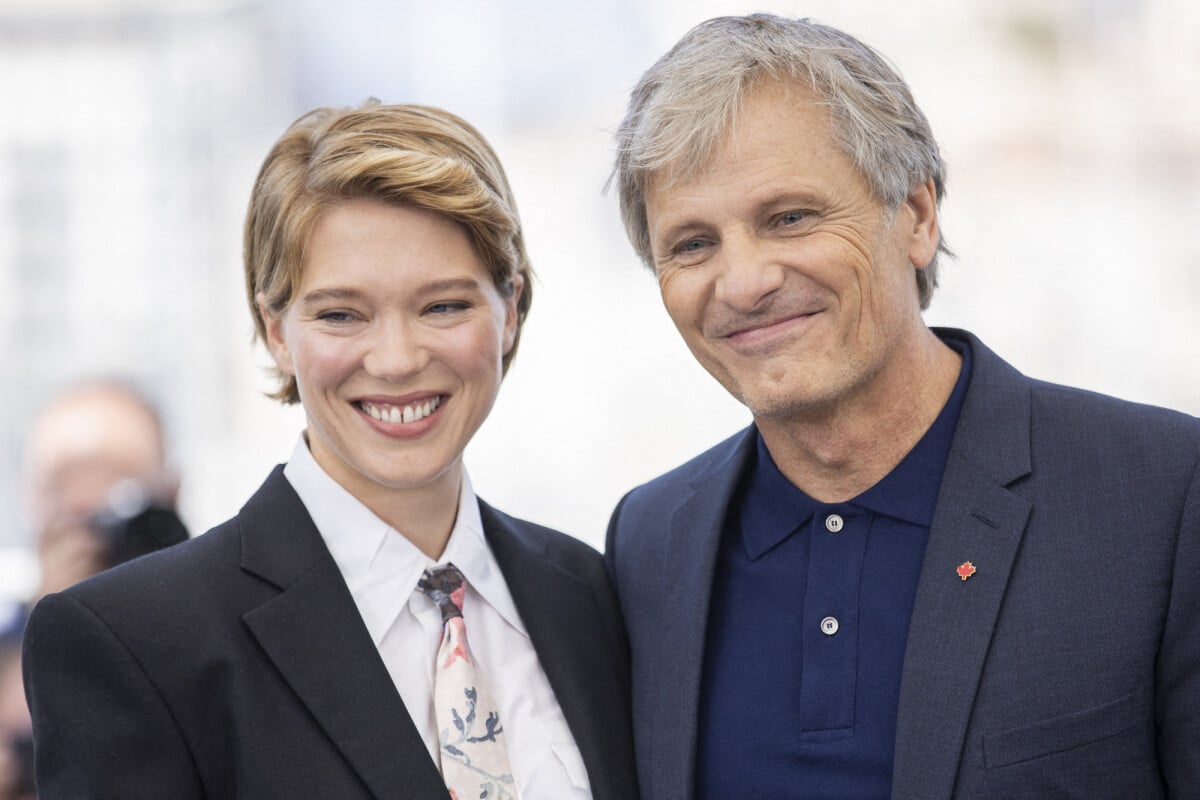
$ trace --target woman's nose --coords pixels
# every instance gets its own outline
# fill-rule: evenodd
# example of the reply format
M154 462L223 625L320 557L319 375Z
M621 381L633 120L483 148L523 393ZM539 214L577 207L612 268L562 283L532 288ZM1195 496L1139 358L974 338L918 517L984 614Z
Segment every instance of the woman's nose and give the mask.
M363 366L367 373L377 378L399 384L420 370L428 362L428 354L417 333L407 321L395 319L377 321L363 360Z

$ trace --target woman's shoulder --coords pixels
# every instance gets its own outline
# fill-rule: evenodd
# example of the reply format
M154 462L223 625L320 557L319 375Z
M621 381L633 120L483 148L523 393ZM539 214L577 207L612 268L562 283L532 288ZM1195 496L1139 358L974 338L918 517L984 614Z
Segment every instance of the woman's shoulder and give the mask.
M494 553L498 548L509 557L539 558L590 579L599 572L603 573L604 569L602 557L596 549L579 538L547 526L510 515L479 500L480 511L486 537Z
M198 536L101 572L61 592L104 619L147 618L170 612L172 608L193 606L202 598L211 598L227 580L222 575L232 575L239 571L240 550L238 530L235 517Z

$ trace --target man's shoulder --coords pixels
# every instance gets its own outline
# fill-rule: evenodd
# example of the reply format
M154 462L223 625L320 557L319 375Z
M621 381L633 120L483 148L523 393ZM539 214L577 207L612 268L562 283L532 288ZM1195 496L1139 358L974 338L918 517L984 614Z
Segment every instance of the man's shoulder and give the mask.
M974 363L967 404L975 419L986 416L993 424L1003 420L1024 419L1013 415L1014 406L1024 408L1027 399L1033 435L1061 439L1085 437L1098 441L1122 440L1173 442L1175 447L1195 449L1200 443L1200 419L1180 411L1131 401L1089 390L1025 376L989 349L974 335L962 330L937 329L940 336L960 339L971 347Z
M1034 414L1078 418L1081 423L1104 429L1111 427L1133 427L1146 434L1172 436L1195 439L1200 436L1200 419L1178 410L1128 400L1081 388L1029 378Z
M1191 483L1200 467L1200 419L1175 410L1129 401L1087 390L1039 381L1031 381L1030 431L1032 455L1035 462L1047 467L1059 462L1076 464L1076 475L1121 474L1133 485L1143 480Z

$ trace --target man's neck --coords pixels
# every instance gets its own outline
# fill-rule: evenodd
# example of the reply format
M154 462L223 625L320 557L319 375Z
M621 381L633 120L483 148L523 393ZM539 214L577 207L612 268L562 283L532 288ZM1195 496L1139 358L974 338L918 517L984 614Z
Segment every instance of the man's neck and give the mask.
M755 419L765 443L780 471L795 485L819 502L841 502L855 497L881 480L900 462L930 428L953 391L961 366L961 357L929 331L928 335L903 363L893 363L860 392L838 401L832 408L816 409L781 419Z

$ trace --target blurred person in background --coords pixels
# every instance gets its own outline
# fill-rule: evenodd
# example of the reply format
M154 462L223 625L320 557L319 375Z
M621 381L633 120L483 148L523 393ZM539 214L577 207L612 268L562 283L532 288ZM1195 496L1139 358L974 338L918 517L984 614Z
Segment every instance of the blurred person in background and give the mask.
M0 640L0 800L26 800L33 798L32 745L29 716L22 689L19 657L20 653L20 639L6 633Z
M25 637L25 679L33 715L37 782L42 800L108 797L184 800L233 797L580 800L629 800L636 797L629 718L628 658L623 628L600 555L574 538L506 515L477 498L463 464L463 450L489 413L514 356L532 296L532 277L514 199L496 154L473 126L438 108L371 104L353 110L319 109L299 119L272 148L254 186L245 230L245 276L252 317L279 373L278 400L302 404L307 422L287 464L277 468L234 518L188 543L119 568L42 600L32 613Z
M624 497L611 519L606 553L626 619L633 661L635 743L645 800L756 798L1200 798L1200 423L1193 417L1026 378L967 331L927 327L921 315L935 288L945 168L928 122L895 69L870 47L844 32L806 20L754 15L713 19L694 28L640 78L619 131L615 178L630 242L657 277L664 306L695 358L753 414L753 426ZM1021 238L1020 214L995 220ZM1128 331L1153 347L1154 331Z
M36 597L60 591L98 572L155 547L120 538L122 531L134 537L139 531L120 528L120 524L152 509L174 510L179 488L178 476L168 464L162 421L150 401L140 391L123 382L99 380L74 385L56 396L36 418L27 451L26 476L30 510L35 529L40 578ZM167 544L179 539L175 528Z
M26 448L23 487L34 534L40 577L32 602L49 593L60 591L109 567L186 538L187 533L174 511L179 484L177 475L167 462L165 440L161 419L150 401L132 385L111 378L74 383L50 400L34 420ZM21 685L19 652L28 606L13 609L0 630L0 800L32 791L30 720Z

